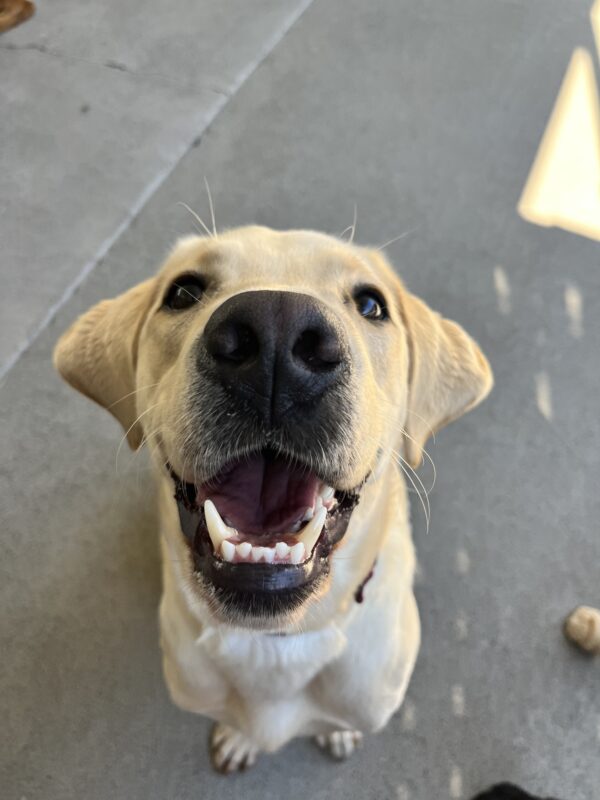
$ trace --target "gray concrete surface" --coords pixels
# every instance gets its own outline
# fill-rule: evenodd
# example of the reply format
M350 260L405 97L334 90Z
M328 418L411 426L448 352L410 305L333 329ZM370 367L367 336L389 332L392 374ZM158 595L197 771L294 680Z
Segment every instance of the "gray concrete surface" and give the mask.
M466 798L494 781L509 779L567 800L594 800L600 784L600 666L565 644L559 626L564 615L579 602L600 603L598 360L600 343L598 245L583 238L526 224L514 210L572 50L577 44L593 48L585 2L440 2L315 0L222 110L195 148L190 149L132 219L125 179L116 193L104 182L94 202L123 226L112 247L8 372L0 391L3 557L0 561L2 705L0 784L9 800L85 798L243 798L436 800ZM208 722L173 709L163 688L157 639L159 561L145 454L115 456L121 433L111 417L64 386L51 369L50 354L57 335L85 308L151 274L175 236L192 228L179 200L208 216L202 176L209 177L220 227L249 222L340 231L350 223L357 203L359 240L379 244L409 229L413 232L387 250L410 287L477 337L496 371L496 390L484 406L440 434L430 450L438 469L429 535L415 503L415 537L422 567L417 588L425 639L404 709L346 765L331 765L307 742L297 742L242 777L224 780L210 773L206 744ZM75 174L47 218L20 229L22 246L2 262L7 287L20 275L17 293L3 295L2 318L16 308L23 324L42 319L51 299L38 260L22 262L44 242L71 257L74 271L56 278L59 294L106 234L88 208L89 184ZM117 42L87 42L96 55L167 72L177 70L177 55L156 57L117 37ZM60 152L53 141L30 139L25 155L44 166L67 163L71 129ZM583 336L573 337L563 297L569 285L583 296ZM36 202L35 181L23 186L11 158L6 171L21 193L7 205L14 215ZM6 50L3 42L28 40L26 25L0 44L0 57L16 67L29 55L52 61L49 55ZM510 308L500 308L492 275L501 266L511 287ZM86 65L72 62L74 109L87 90ZM21 98L38 86L39 74L14 71ZM549 386L553 414L542 415L535 391L541 380ZM141 97L122 88L135 122L147 111ZM48 29L46 46L63 47L60 26ZM80 209L77 237L69 237L71 207ZM211 78L226 81L221 63Z
M0 377L95 266L185 153L198 142L205 128L307 6L307 0L260 0L251 4L236 0L199 4L190 0L164 4L155 0L144 3L55 1L41 4L30 22L4 34L0 40L0 142L0 237L3 243L2 266L10 278L5 284L6 302L0 325ZM37 277L35 294L27 289L32 270Z

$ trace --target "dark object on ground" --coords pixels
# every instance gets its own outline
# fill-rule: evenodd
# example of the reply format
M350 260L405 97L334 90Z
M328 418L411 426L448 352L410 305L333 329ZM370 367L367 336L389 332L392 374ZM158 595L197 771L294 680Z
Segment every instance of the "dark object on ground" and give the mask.
M35 11L35 7L34 3L27 0L0 0L0 33L18 25L30 18Z
M503 783L495 786L476 796L473 800L558 800L555 798L543 798L536 796L530 794L516 786L508 783Z

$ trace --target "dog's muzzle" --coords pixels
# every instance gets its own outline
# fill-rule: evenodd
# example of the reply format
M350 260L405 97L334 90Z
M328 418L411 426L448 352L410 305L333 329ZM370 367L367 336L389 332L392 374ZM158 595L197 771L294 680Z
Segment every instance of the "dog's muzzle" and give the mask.
M196 357L198 387L191 416L202 433L200 444L178 461L199 464L202 477L194 482L173 472L182 530L191 549L195 569L227 607L248 615L272 615L289 610L312 593L329 570L329 554L345 533L358 497L358 490L341 490L339 478L349 467L343 437L348 438L350 353L343 327L327 307L314 297L298 293L278 291L251 291L229 298L214 312L197 344ZM215 464L202 452L202 442L209 452L221 454ZM195 437L193 428L187 441Z

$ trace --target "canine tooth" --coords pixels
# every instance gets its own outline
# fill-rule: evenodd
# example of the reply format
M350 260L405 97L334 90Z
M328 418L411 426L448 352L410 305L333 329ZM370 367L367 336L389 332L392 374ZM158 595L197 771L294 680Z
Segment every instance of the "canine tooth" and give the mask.
M318 495L316 499L314 510L314 515L316 515L324 505L322 496Z
M246 559L249 555L252 549L252 545L248 542L243 542L237 545L236 550L238 554L242 559Z
M263 555L263 552L264 548L262 547L252 547L251 556L252 560L255 562L259 562Z
M299 539L306 549L306 553L310 554L318 539L324 526L327 514L327 510L325 507L321 507L315 514L312 520L305 526Z
M322 490L320 494L323 504L325 504L329 501L333 499L335 492L334 488L329 486L325 486Z
M299 542L293 546L290 551L290 560L292 564L298 564L304 559L305 551L305 545L301 542Z
M314 515L314 509L311 507L307 507L307 508L303 517L301 521L304 522L308 521L312 519Z
M275 553L277 557L281 560L287 557L290 551L290 548L288 544L284 542L278 542L275 547Z
M273 563L275 555L275 548L265 547L263 549L263 556L266 563Z
M235 530L226 526L221 518L217 509L213 502L208 498L204 504L204 512L209 535L211 539L215 552L218 552L221 542L231 536L236 534Z
M223 557L226 561L233 561L234 557L236 548L230 541L224 540L221 544L221 550Z

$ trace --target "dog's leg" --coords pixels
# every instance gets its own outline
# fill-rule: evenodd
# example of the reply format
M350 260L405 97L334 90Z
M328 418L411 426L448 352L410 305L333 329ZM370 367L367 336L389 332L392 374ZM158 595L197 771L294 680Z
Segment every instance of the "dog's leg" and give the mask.
M316 736L315 740L318 746L336 760L344 760L351 756L358 747L362 744L363 736L360 731L339 730L328 734Z
M224 775L248 769L255 764L259 750L248 738L238 731L225 724L217 723L212 730L210 740L210 752L212 763L215 769Z

